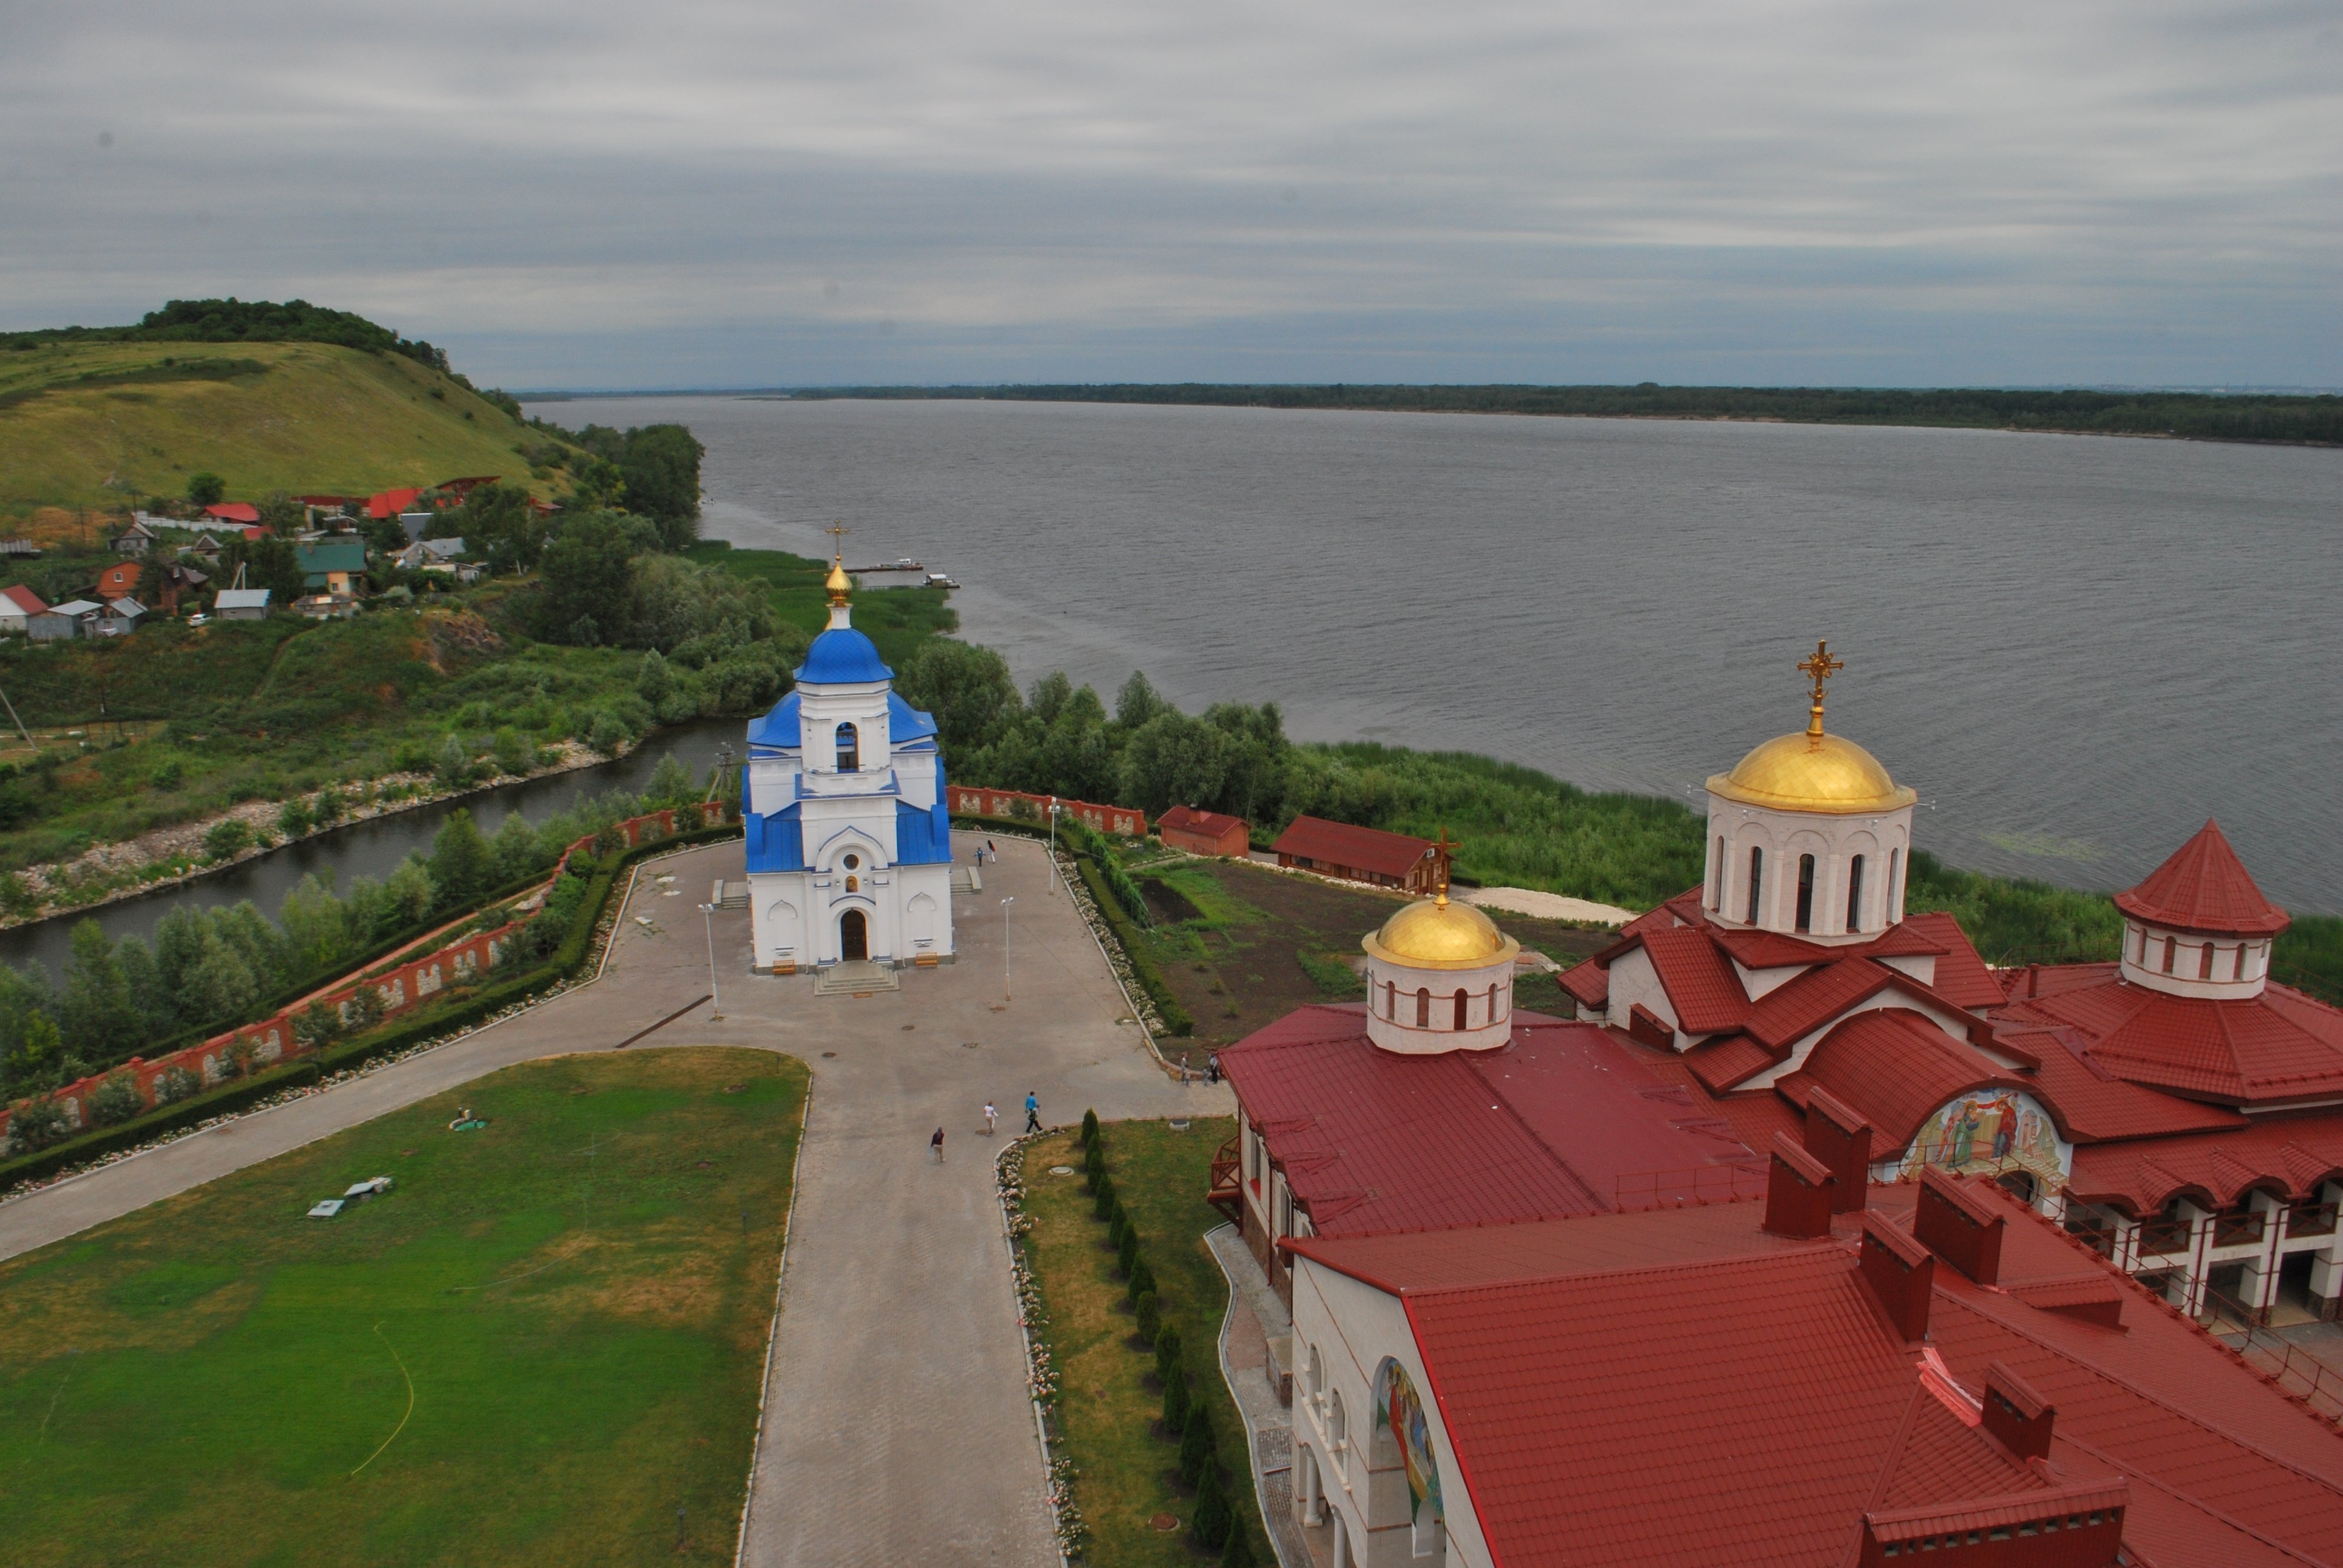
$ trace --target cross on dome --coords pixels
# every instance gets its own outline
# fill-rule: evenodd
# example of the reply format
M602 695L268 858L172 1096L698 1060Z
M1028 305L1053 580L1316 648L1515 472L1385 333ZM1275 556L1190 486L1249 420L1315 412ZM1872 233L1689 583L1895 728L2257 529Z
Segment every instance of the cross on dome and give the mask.
M1845 668L1845 661L1828 654L1826 639L1818 639L1815 653L1796 665L1796 668L1809 677L1812 682L1810 720L1806 735L1818 738L1824 734L1823 720L1826 682L1836 673Z

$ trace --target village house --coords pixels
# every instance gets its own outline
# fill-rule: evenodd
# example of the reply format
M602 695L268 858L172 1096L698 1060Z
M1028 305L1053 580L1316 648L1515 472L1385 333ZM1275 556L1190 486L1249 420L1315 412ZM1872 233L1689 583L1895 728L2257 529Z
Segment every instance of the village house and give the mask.
M236 502L213 504L206 508L206 514L216 522L256 528L261 522L257 508L254 503Z
M357 608L357 600L349 595L335 593L321 593L304 597L296 600L293 607L297 614L306 619L319 620L354 618Z
M1421 893L1430 891L1435 873L1434 849L1430 840L1300 815L1272 846L1281 867L1308 870L1322 876Z
M147 612L145 607L134 598L125 597L111 600L106 606L104 613L93 620L87 628L90 635L100 637L118 637L130 635L136 631Z
M256 620L266 618L271 608L271 590L264 588L231 588L220 589L214 599L213 613L218 619Z
M105 606L88 600L76 598L47 608L42 612L29 615L26 628L28 636L35 641L65 640L89 635L105 611Z
M103 600L111 600L127 597L136 591L145 568L143 562L136 559L115 564L99 573L92 589L94 596Z
M1242 819L1186 806L1175 806L1157 818L1156 833L1166 846L1209 857L1245 858L1249 849L1248 826Z
M29 618L45 612L47 606L27 587L17 585L0 590L0 634L24 634L26 630Z
M156 543L156 538L142 519L135 518L132 523L115 536L112 541L112 548L116 553L127 556L144 556L153 549Z
M296 545L296 553L306 588L330 595L354 597L363 591L367 566L365 544L356 538L331 538L311 544Z

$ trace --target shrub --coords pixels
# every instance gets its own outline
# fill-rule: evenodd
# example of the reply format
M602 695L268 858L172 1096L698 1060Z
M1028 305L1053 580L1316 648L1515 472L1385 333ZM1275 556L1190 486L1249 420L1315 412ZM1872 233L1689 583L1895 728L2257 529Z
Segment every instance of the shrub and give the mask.
M1108 1218L1108 1242L1120 1252L1130 1224L1127 1211L1118 1199L1111 1209Z
M19 1151L39 1151L62 1139L69 1130L65 1112L61 1105L45 1096L15 1106L9 1127L12 1146Z
M596 714L586 737L588 746L607 756L615 756L623 749L628 738L625 726L615 715L606 710Z
M1180 1375L1165 1381L1162 1407L1162 1419L1167 1432L1177 1434L1182 1432L1190 1415L1191 1401L1183 1367Z
M349 1001L353 1030L361 1031L380 1022L386 1010L379 989L371 983L358 986Z
M1198 1496L1192 1521L1192 1529L1197 1543L1207 1551L1218 1550L1225 1544L1234 1525L1233 1513L1220 1482L1217 1462L1207 1462L1198 1484ZM1198 1425L1207 1424L1200 1420Z
M342 1033L342 1022L338 1010L321 1000L311 1003L294 1021L294 1035L298 1043L312 1050L323 1049Z
M1101 1132L1099 1120L1094 1109L1087 1109L1082 1119L1080 1141L1086 1147L1095 1151L1099 1145Z
M1136 1333L1143 1342L1151 1345L1156 1338L1161 1326L1157 1293L1151 1290L1138 1293L1135 1303Z
M1254 1568L1257 1561L1251 1542L1249 1533L1240 1521L1233 1523L1221 1562L1221 1568Z
M1217 1452L1212 1426L1209 1420L1199 1419L1190 1422L1182 1435L1179 1449L1179 1469L1182 1479L1192 1485L1200 1485L1205 1468L1213 1462Z
M1111 1175L1102 1174L1098 1181L1094 1203L1094 1216L1102 1221L1109 1220L1118 1201L1113 1181Z
M172 1067L157 1077L154 1086L155 1103L159 1107L174 1104L189 1098L200 1091L201 1084L196 1074L183 1067Z
M279 811L277 821L279 832L287 839L305 836L317 823L309 809L302 799L297 798L285 802Z
M1093 1143L1086 1154L1083 1164L1086 1184L1094 1192L1098 1190L1099 1184L1105 1180L1105 1165L1101 1151Z
M1175 1325L1164 1324L1161 1328L1154 1342L1156 1376L1167 1388L1176 1378L1185 1378L1181 1337Z
M214 861L225 861L233 858L251 844L253 837L250 826L239 819L228 818L216 823L206 831L204 841L206 858Z
M130 1121L145 1111L146 1105L132 1073L116 1072L86 1096L84 1108L86 1120L94 1126L111 1127Z
M1135 1271L1139 1265L1139 1252L1140 1241L1135 1227L1126 1222L1121 1240L1117 1244L1117 1257L1119 1269L1127 1280L1135 1279Z
M1143 1257L1136 1256L1136 1248L1134 1244L1134 1260L1128 1269L1129 1280L1128 1297L1135 1304L1141 1294L1154 1294L1156 1283L1150 1266Z

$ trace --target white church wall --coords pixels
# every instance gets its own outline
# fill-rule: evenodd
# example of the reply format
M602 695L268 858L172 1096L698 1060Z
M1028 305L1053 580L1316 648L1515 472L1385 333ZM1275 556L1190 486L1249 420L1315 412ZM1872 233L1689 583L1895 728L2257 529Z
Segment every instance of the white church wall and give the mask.
M1631 1010L1639 1003L1674 1030L1678 1029L1678 1021L1647 953L1640 946L1616 959L1608 969L1609 1009L1606 1020L1611 1026L1624 1030L1629 1027Z
M1869 940L1902 918L1888 861L1908 855L1910 807L1872 817L1771 810L1710 794L1706 839L1712 912L1725 923L1771 930L1818 941ZM1800 858L1810 853L1816 859L1808 930L1795 930ZM1856 928L1850 930L1846 922L1854 858L1865 858ZM1758 916L1749 920L1750 850L1763 850ZM1714 896L1719 882L1715 862L1720 841L1726 847L1722 897Z
M2266 990L2273 938L2217 936L2127 920L2120 957L2120 972L2125 980L2170 995L2220 1000L2247 1000ZM2168 973L2164 969L2166 941L2172 944L2172 968ZM2211 949L2210 977L2204 976L2206 949ZM2245 955L2240 974L2238 953L2242 946Z

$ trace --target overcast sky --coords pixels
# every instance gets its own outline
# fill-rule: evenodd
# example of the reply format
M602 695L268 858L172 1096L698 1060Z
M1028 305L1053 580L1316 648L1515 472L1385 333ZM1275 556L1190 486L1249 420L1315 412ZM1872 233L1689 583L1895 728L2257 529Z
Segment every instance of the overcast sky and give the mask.
M2343 4L1989 3L1480 4L1063 0L679 3L82 4L9 0L0 22L0 326L121 322L172 296L307 297L441 343L484 385L621 387L1075 379L1635 381L1904 385L2061 383L2343 385Z

